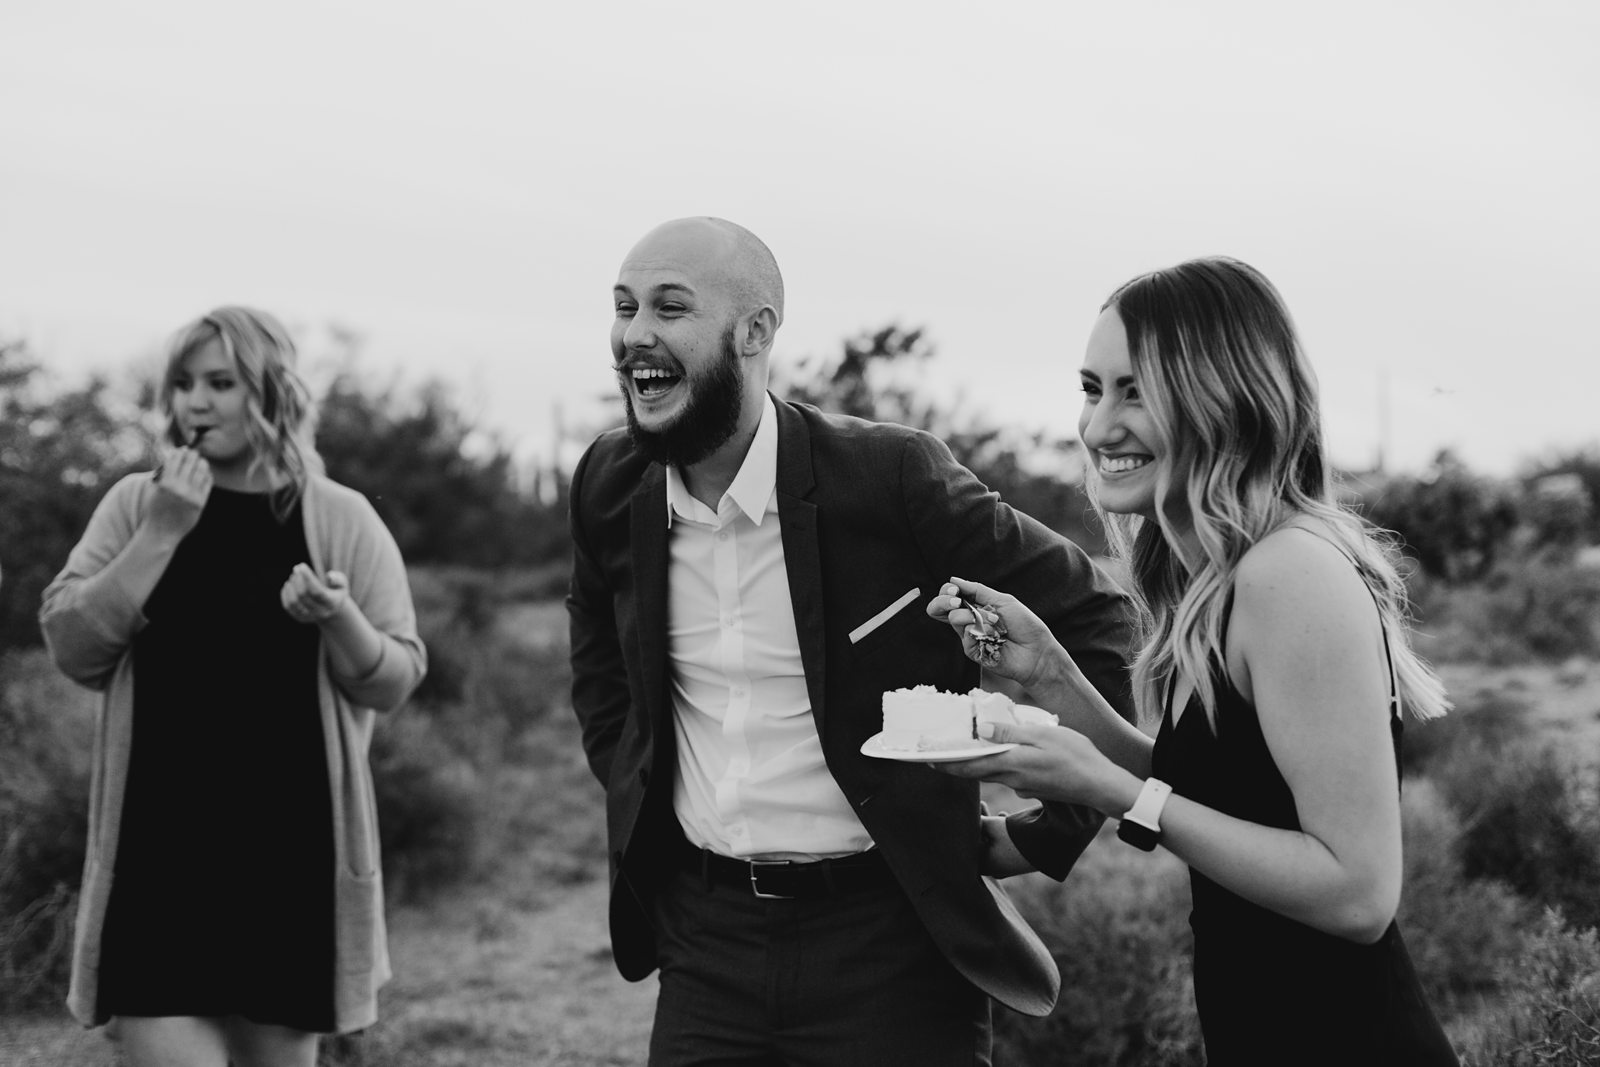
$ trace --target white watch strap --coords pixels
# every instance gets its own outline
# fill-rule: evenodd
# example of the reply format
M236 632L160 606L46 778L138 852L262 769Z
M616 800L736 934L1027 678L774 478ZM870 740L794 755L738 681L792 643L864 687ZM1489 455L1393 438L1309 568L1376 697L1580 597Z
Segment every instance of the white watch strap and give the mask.
M1152 777L1146 779L1134 804L1122 818L1129 820L1156 832L1160 830L1160 816L1172 791L1171 786L1166 783Z

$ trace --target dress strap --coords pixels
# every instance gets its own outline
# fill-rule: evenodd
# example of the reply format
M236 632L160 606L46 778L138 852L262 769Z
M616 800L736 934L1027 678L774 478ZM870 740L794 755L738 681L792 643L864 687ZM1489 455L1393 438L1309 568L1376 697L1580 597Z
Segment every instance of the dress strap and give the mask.
M1389 679L1389 707L1391 719L1396 725L1401 721L1400 706L1397 688L1397 678L1387 631L1387 626L1383 620L1380 607L1380 630L1383 640ZM1377 601L1376 595L1372 594L1376 605ZM1369 585L1368 592L1372 592Z

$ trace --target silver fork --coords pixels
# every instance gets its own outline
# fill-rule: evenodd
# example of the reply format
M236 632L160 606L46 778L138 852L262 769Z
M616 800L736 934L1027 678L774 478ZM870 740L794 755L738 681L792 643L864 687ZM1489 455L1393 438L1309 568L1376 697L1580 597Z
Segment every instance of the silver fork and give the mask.
M966 627L967 634L973 638L979 664L985 667L993 667L998 664L1002 647L1008 636L1007 630L998 613L980 607L966 598L958 598L961 606L967 609L974 616L974 622Z

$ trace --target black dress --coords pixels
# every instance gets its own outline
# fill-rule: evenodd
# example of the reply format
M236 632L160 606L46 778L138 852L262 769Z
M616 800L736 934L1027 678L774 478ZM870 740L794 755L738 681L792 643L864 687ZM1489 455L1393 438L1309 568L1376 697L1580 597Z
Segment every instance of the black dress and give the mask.
M108 1014L135 1016L241 1016L255 1022L323 1033L333 1029L335 870L332 803L317 688L319 631L290 620L278 600L281 586L308 551L299 507L282 524L272 515L268 496L213 488L197 526L185 537L143 609L149 624L135 637L132 745L114 876L103 937L100 1000Z
M1393 921L1377 943L1363 946L1322 932L1251 903L1191 869L1195 996L1210 1067L1293 1064L1297 1067L1453 1067L1459 1062L1423 995L1397 925ZM1234 688L1223 665L1216 664L1212 678L1218 701L1216 734L1212 733L1198 695L1192 698L1175 727L1168 705L1153 749L1151 774L1188 799L1244 820L1276 828L1300 830L1294 798L1266 746L1255 708ZM1402 729L1391 674L1391 729L1397 762Z

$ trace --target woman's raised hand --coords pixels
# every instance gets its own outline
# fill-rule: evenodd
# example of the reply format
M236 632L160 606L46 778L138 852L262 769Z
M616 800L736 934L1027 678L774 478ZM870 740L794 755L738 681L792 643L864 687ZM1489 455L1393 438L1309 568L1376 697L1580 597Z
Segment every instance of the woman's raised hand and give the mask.
M338 571L328 571L325 581L319 578L309 565L302 563L295 566L280 591L280 600L285 610L295 621L305 623L320 623L334 617L349 600L349 583L345 575Z
M929 602L926 609L928 615L953 627L961 639L966 655L994 673L1027 686L1049 659L1061 649L1044 623L1016 598L976 582L952 577Z
M194 448L178 447L169 452L155 478L155 491L146 514L146 520L156 532L180 541L197 523L212 488L213 478L209 463Z

